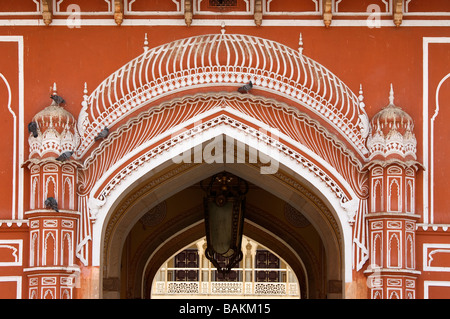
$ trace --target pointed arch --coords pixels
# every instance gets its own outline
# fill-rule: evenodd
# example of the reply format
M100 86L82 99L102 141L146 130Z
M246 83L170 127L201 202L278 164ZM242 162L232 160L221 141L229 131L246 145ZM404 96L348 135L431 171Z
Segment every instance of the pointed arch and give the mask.
M42 207L45 207L45 200L49 197L54 197L58 202L57 184L56 177L54 176L47 176L45 180L45 188L43 201L42 203Z
M57 259L57 245L56 236L54 231L44 231L44 235L43 242L44 240L42 259L42 265L47 266L54 266L58 264Z
M72 210L74 209L74 205L73 186L72 177L68 176L63 176L64 180L63 182L62 193L62 207Z
M389 238L388 245L388 263L387 267L394 268L400 268L402 267L402 263L401 252L402 251L401 246L399 235L396 231L395 233L391 233Z
M40 192L39 181L39 177L37 176L35 176L33 177L32 178L31 192L30 197L30 209L35 209L39 207L39 196Z
M39 254L39 235L38 231L32 231L30 234L31 239L30 244L30 267L37 266L39 266L39 261L38 259L40 255Z
M401 181L397 178L392 178L388 179L389 183L388 190L388 205L387 210L390 212L396 212L401 211L401 204L402 206L401 197Z

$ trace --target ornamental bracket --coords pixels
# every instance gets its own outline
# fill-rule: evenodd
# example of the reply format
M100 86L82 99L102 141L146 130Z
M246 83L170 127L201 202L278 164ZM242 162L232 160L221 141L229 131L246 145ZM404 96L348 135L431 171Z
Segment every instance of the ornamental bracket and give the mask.
M124 9L123 4L123 0L114 0L114 19L116 24L120 26L122 24L123 20L123 15Z
M254 5L254 19L256 26L261 26L262 22L262 15L263 17L262 8L262 0L255 0Z
M42 15L44 23L44 24L48 26L49 25L52 23L52 17L53 13L52 6L52 0L42 0Z
M184 14L185 22L188 27L191 25L193 16L192 9L192 0L185 0L184 3Z
M327 28L331 25L332 17L332 0L323 0L323 20L326 28Z
M395 27L399 27L402 22L403 16L403 0L394 0L393 9L393 14L394 24L397 26Z

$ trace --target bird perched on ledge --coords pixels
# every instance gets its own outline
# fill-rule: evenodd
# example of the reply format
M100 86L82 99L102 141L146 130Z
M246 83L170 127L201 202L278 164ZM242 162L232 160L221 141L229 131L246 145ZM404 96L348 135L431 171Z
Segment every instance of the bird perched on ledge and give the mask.
M55 94L54 94L49 97L58 105L65 103L65 100L61 97Z
M48 197L45 201L45 204L46 208L50 208L56 211L57 212L59 212L58 207L58 205L56 199L52 197Z
M251 90L253 86L252 81L249 82L249 83L243 86L238 89L238 92L243 93L247 93Z
M34 138L38 137L38 130L37 123L35 122L30 122L28 125L28 129L29 133L32 133Z
M96 141L100 139L104 139L105 138L109 135L109 131L108 127L106 127L93 139Z
M59 161L63 162L67 160L72 156L73 152L74 151L66 151L56 158L57 161Z

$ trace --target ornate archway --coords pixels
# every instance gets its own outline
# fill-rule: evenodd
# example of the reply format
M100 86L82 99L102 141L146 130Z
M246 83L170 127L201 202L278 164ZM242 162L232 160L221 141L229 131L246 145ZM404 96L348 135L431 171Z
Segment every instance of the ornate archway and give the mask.
M310 190L311 185L305 185L305 181L300 181L301 177L281 169L270 178L264 177L259 173L260 165L236 164L179 164L167 163L168 165L147 179L144 177L114 209L105 227L106 231L102 245L102 264L103 297L108 298L120 296L121 270L124 246L128 236L140 219L152 209L184 191L195 183L215 173L225 170L244 178L297 210L310 221L320 238L325 253L324 262L326 270L322 273L309 248L300 238L296 236L292 227L282 214L268 214L255 207L248 207L244 229L245 233L281 253L289 262L298 276L306 279L309 290L302 291L304 295L315 298L327 296L326 288L329 282L338 284L337 290L328 291L328 297L342 297L345 279L348 279L349 261L345 254L350 248L345 246L344 235L330 208ZM139 280L149 280L163 261L185 245L204 236L203 211L194 207L160 222L151 235L140 248L130 274L135 275L131 296L138 297L148 296L148 283ZM145 260L151 260L151 265L144 269ZM201 207L200 201L196 206Z
M367 259L364 218L367 208L367 176L362 163L368 157L365 142L369 129L362 98L357 96L331 72L298 51L269 40L244 35L228 35L223 32L219 35L199 36L174 42L145 52L108 77L90 96L84 95L83 106L72 134L76 146L74 158L83 165L77 171L77 207L79 214L76 255L84 266L100 267L99 281L117 278L123 241L131 226L149 209L165 198L218 170L226 169L266 189L299 210L307 207L305 215L313 223L321 237L327 252L327 264L340 266L328 268L327 279L342 283L339 295L343 294L343 283L351 281L353 268L360 269ZM213 155L211 163L203 157L206 148L219 138L226 144L221 163ZM237 86L248 81L255 83L251 94L236 93ZM110 130L109 136L99 142L94 138L106 125ZM237 153L228 158L227 140L235 146ZM137 203L132 194L144 192ZM144 185L153 185L146 193ZM162 171L167 174L155 179Z
M75 154L84 160L86 168L81 176L80 203L89 220L95 220L92 230L94 264L100 264L101 238L104 231L99 225L105 225L107 213L116 204L107 204L107 197L120 198L121 194L111 195L111 191L120 189L123 193L128 176L139 170L140 177L181 153L186 152L210 138L223 134L272 156L277 160L280 156L289 163L287 167L296 173L304 169L303 177L311 175L310 180L317 180L316 191L327 202L333 202L335 216L347 237L345 253L346 277L351 278L352 266L360 267L367 257L362 219L367 195L366 176L362 172L361 160L367 156L364 140L368 133L367 120L362 101L335 76L324 67L294 50L275 42L248 36L230 35L222 34L189 38L148 50L107 78L90 96L86 95L78 121L78 130L83 139ZM106 141L93 149L93 138L104 126L117 128ZM241 95L233 92L239 83L254 82L254 95ZM86 245L78 247L78 256L82 259L90 249ZM257 89L262 89L270 95L258 96ZM355 243L357 253L353 257L350 250ZM216 93L206 92L212 88L223 90ZM332 195L322 195L330 191ZM92 234L84 234L87 239Z
M333 231L343 237L341 241L329 238L328 247L334 246L334 253L342 254L334 264L342 264L347 278L351 278L352 260L351 252L352 234L351 228L352 216L349 203L355 202L356 195L343 176L330 174L341 168L345 173L354 168L351 153L345 153L345 148L316 121L299 112L293 113L292 108L277 101L232 93L219 94L202 94L176 99L145 112L122 127L105 140L87 163L91 163L97 174L84 176L83 182L95 181L94 190L97 197L97 213L93 215L96 219L93 229L94 261L99 264L118 265L120 257L120 243L132 224L149 208L166 196L183 188L199 178L206 178L205 167L198 168L200 176L182 176L185 184L171 183L168 189L152 189L148 200L140 198L147 206L143 207L132 200L132 206L141 207L134 214L130 214L130 208L118 207L120 200L130 201L128 194L155 172L180 160L180 154L187 153L189 162L176 165L172 178L180 177L184 167L190 167L195 164L196 152L204 153L205 145L220 136L231 138L235 146L249 147L269 156L279 164L277 170L264 174L265 165L260 165L249 179L253 182L263 185L269 183L268 188L271 192L278 193L280 185L273 187L273 177L277 177L280 182L295 185L301 189L311 189L306 197L320 203L319 213L311 213L310 219L325 213L328 225L333 225ZM310 156L315 153L294 140L308 141L325 154L328 150L335 151L334 156L329 157L331 165L318 156ZM118 149L127 154L127 158L110 166L104 165L110 158L105 149L114 154ZM233 170L237 161L233 154L231 164L224 157L222 163ZM108 250L116 257L110 256L114 261L102 261ZM121 227L125 227L115 240L111 230L117 231ZM275 131L269 132L263 128L282 127L282 132ZM329 231L328 226L321 225L324 239ZM279 175L280 166L292 173ZM105 275L116 279L117 271ZM158 187L165 184L162 179L157 179ZM102 258L102 245L108 246ZM140 132L141 139L135 140L136 132ZM301 181L295 181L290 176L299 176ZM124 212L127 212L126 223L122 220ZM100 170L96 163L101 163L105 166ZM156 144L153 133L162 131L157 135ZM248 175L249 171L245 170L239 174ZM108 203L107 198L117 199ZM137 141L143 144L137 145L132 142ZM108 174L112 179L104 179ZM293 198L283 198L292 202ZM319 226L324 221L316 221ZM286 193L279 193L282 198ZM119 244L112 242L119 239ZM170 122L173 118L179 121ZM335 149L336 144L342 147ZM242 163L250 163L244 159Z

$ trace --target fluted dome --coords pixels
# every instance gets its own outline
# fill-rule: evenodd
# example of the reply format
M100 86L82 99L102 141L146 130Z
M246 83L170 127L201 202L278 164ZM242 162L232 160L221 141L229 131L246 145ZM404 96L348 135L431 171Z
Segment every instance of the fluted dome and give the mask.
M53 100L52 103L33 117L33 122L37 123L37 130L38 136L35 138L31 132L28 141L29 141L30 151L29 158L40 158L57 157L62 153L66 151L74 151L80 141L76 131L76 121L73 115L55 102Z
M385 159L388 157L404 159L416 159L416 148L417 142L413 132L414 124L411 116L400 107L394 104L394 93L391 85L389 104L374 116L371 121L371 133L368 138L367 142L367 146L370 152L370 159L376 158Z

